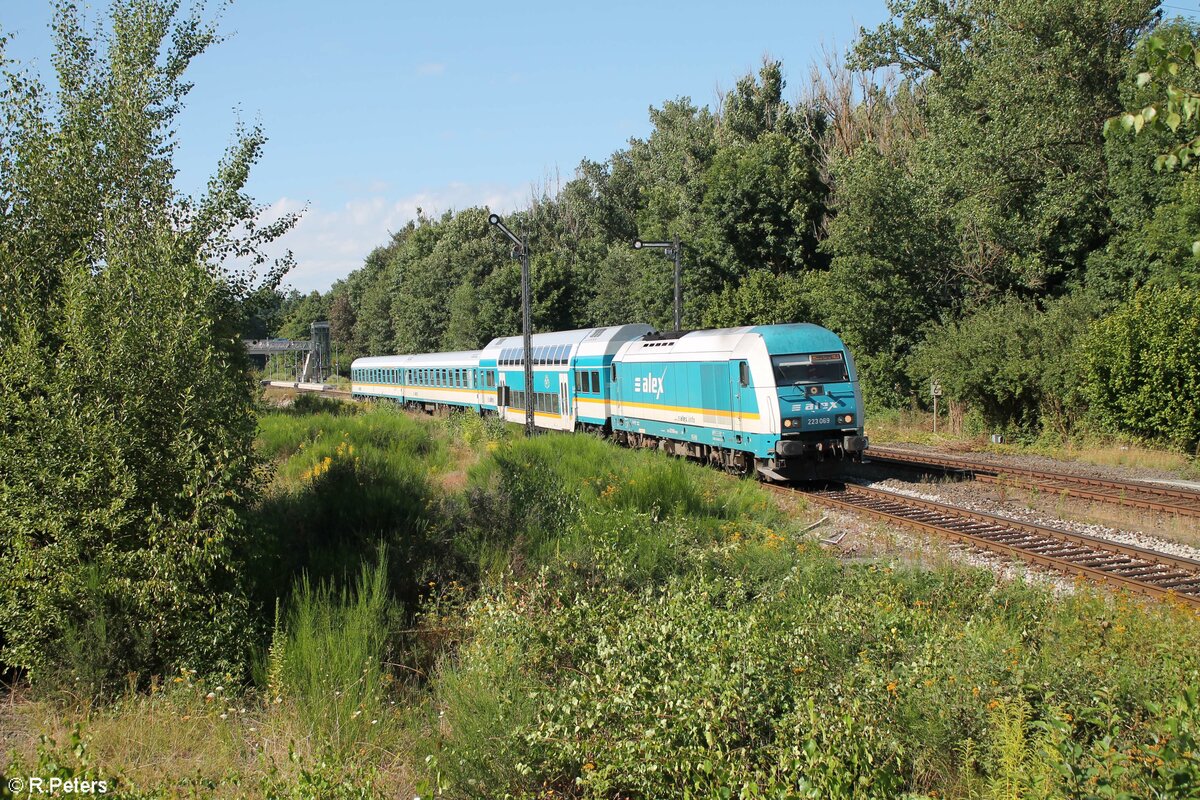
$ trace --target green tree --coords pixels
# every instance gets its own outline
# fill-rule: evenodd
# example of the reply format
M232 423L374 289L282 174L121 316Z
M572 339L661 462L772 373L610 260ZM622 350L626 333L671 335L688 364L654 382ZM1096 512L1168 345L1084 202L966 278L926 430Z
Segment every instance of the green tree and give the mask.
M896 406L905 403L911 390L907 360L921 336L922 327L953 313L957 300L958 278L950 264L955 255L952 221L936 201L934 192L908 170L900 153L884 156L867 146L835 165L835 215L823 247L833 258L830 270L811 275L812 307L819 312L821 322L842 335L858 361L868 400L874 405Z
M253 268L268 263L260 247L287 229L295 218L259 226L259 208L242 191L265 140L258 129L240 130L202 197L191 201L173 189L174 123L190 85L182 78L190 62L218 40L214 25L166 0L113 0L105 30L87 31L74 4L61 2L54 13L56 95L7 62L6 87L0 102L0 375L0 613L5 662L28 669L35 682L58 675L79 688L101 689L131 673L145 676L185 665L207 672L243 671L251 618L240 566L245 544L244 513L258 486L253 452L255 392L240 343L244 299L254 288ZM251 254L240 272L223 268L230 255ZM287 260L268 270L268 284L286 268Z
M956 4L943 0L890 0L893 19L863 37L854 50L856 65L868 68L895 66L920 85L929 145L913 151L916 171L930 171L938 202L952 218L959 252L950 264L962 275L965 290L982 299L1016 292L1032 298L1061 293L1081 280L1087 253L1103 243L1107 231L1106 176L1102 134L1105 119L1120 110L1120 84L1128 51L1156 18L1157 0L1099 0L1082 4L1065 0L978 0Z

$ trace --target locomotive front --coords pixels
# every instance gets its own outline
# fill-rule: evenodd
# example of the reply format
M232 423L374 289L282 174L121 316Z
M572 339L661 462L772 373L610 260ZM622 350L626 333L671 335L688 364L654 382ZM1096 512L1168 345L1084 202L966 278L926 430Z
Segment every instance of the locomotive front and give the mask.
M864 431L861 394L854 364L848 350L837 335L817 325L803 325L763 326L759 328L769 357L770 375L779 409L779 438L775 446L773 458L764 471L784 480L830 474L846 459L859 460L869 443Z

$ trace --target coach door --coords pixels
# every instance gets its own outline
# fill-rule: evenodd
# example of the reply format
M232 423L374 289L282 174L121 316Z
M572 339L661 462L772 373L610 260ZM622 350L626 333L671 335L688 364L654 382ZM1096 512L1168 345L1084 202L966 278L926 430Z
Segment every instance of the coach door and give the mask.
M570 404L571 394L569 386L569 381L570 373L564 373L560 375L559 392L559 405L563 427L566 430L572 430L574 426L572 418L572 412Z

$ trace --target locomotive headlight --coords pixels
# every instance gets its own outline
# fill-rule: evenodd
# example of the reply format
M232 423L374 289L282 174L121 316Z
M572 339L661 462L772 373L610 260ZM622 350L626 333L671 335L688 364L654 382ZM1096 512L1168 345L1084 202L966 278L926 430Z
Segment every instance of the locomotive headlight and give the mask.
M854 414L847 414L838 417L837 421L842 424L854 424Z
M793 427L793 420L791 419L785 419L783 423L784 427L789 428Z

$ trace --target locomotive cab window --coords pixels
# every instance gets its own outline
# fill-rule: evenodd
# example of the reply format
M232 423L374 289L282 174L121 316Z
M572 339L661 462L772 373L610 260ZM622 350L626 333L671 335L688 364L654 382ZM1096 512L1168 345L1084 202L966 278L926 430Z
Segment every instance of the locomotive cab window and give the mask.
M777 385L831 383L848 381L847 365L841 352L827 353L784 355L772 356L772 363Z

